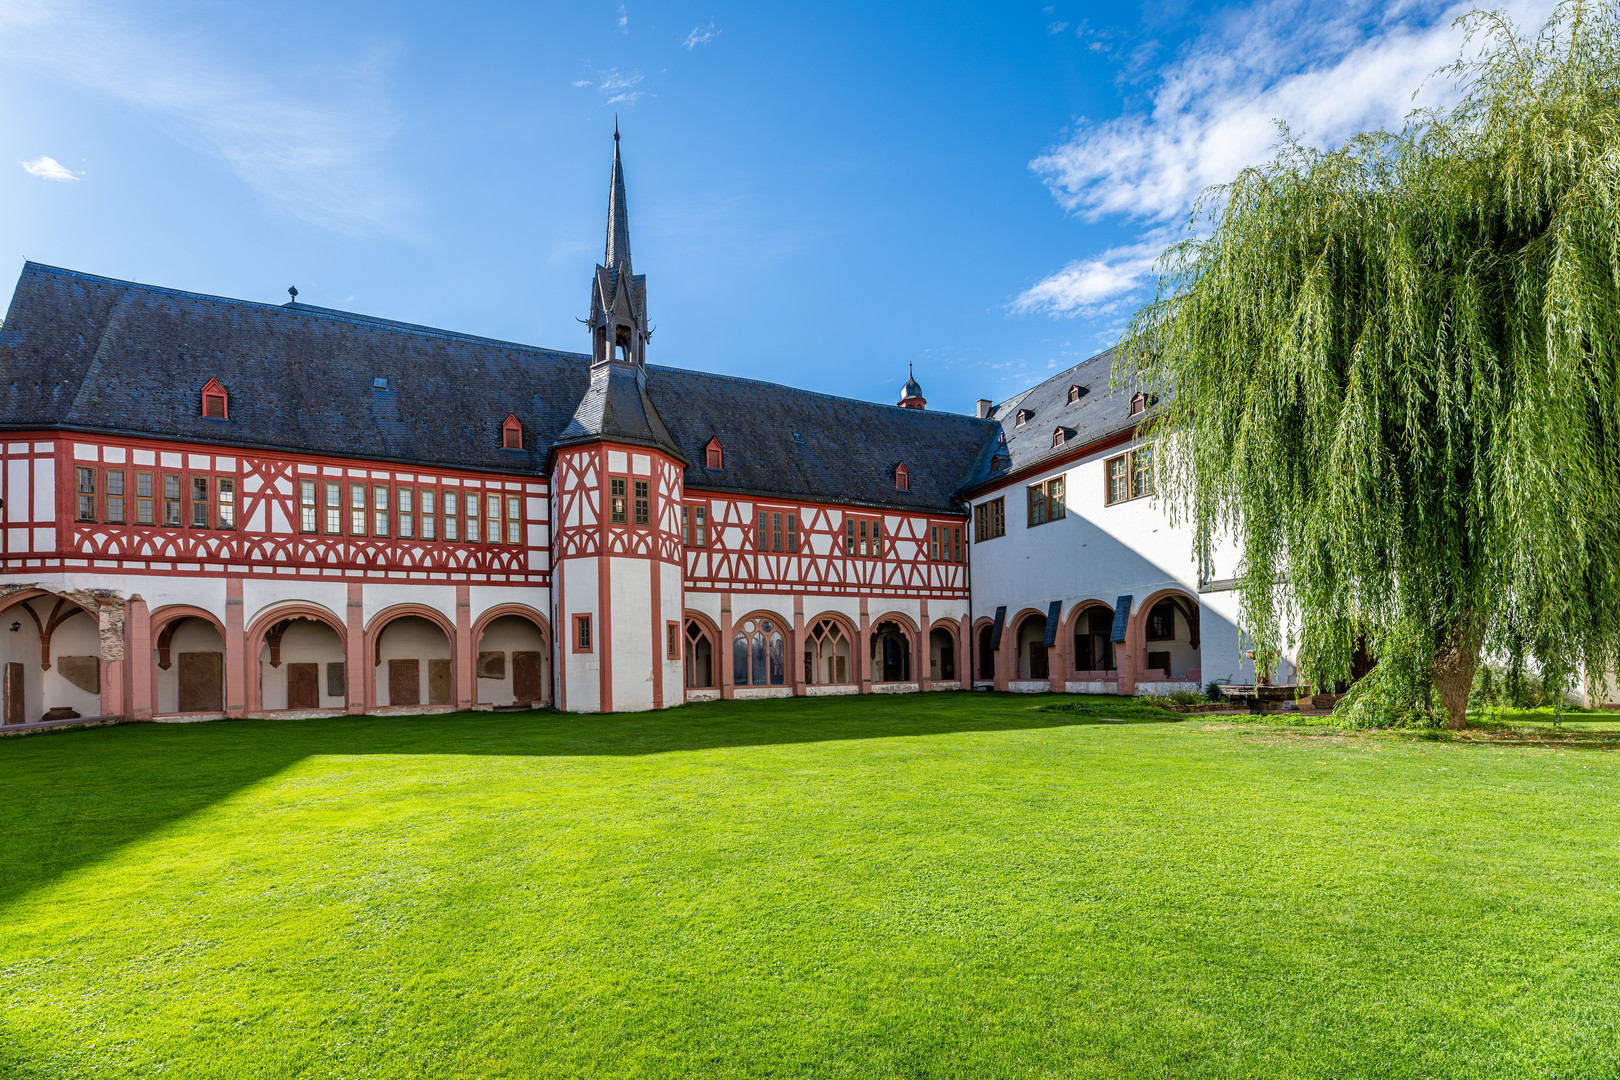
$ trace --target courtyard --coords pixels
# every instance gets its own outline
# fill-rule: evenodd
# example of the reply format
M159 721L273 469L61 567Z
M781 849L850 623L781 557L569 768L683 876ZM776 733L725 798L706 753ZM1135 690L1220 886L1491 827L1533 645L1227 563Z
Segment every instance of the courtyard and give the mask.
M1620 1073L1620 868L1613 725L1526 726L1441 741L1167 713L1127 700L944 694L691 705L668 713L590 717L543 713L130 725L0 741L0 1076L571 1076L1083 1077L1088 1076L1602 1076Z

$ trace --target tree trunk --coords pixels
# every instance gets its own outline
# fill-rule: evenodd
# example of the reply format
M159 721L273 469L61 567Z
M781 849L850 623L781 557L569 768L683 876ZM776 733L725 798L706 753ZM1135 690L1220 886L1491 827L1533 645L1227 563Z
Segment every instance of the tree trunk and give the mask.
M1483 634L1476 618L1465 615L1440 634L1431 669L1432 683L1439 694L1441 705L1447 715L1447 727L1454 730L1466 727L1466 711Z

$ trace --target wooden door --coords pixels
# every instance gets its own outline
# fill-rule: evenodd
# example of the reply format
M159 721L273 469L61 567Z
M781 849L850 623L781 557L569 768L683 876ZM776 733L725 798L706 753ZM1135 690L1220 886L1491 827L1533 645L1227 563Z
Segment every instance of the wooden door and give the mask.
M287 667L287 708L292 709L314 709L319 707L319 665L315 663L289 663Z
M5 669L4 686L4 724L20 724L25 721L24 708L24 667L22 663L8 662Z
M533 702L543 699L541 653L537 651L513 652L513 695L516 702Z
M183 712L215 712L223 710L223 654L218 652L194 653L178 654L178 711Z
M389 705L416 705L421 703L420 684L420 665L418 659L393 659L388 661Z

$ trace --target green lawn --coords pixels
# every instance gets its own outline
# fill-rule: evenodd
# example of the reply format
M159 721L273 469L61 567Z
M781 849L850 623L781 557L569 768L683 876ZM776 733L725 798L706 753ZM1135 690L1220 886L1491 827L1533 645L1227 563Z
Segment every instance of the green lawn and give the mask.
M1069 1077L1600 1077L1620 1075L1620 736L1492 735L1439 742L1195 716L1175 723L1134 703L1090 700L1081 712L1049 712L1016 695L939 695L710 704L643 716L488 715L125 726L0 741L0 1077Z

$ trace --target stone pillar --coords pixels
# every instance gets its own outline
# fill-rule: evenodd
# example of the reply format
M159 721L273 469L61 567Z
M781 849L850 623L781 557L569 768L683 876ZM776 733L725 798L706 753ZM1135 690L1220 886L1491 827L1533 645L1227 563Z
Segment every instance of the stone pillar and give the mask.
M351 581L348 585L346 611L346 680L347 710L350 715L364 714L370 694L368 689L376 679L367 655L364 619L363 584Z
M104 716L125 716L127 708L125 692L126 638L125 602L110 598L100 598L97 612L101 644L99 713Z
M732 631L732 595L728 592L721 595L721 615L719 629L721 640L715 644L720 655L717 657L722 699L729 700L734 697L734 680L731 643Z
M1062 609L1060 608L1058 625L1054 640L1054 644L1048 655L1049 677L1049 692L1061 693L1066 691L1067 675L1072 669L1073 635L1065 632L1065 625L1062 619Z
M133 720L150 720L155 708L150 618L148 605L140 594L133 594L127 602L125 620L125 655L126 715Z
M793 692L795 696L805 696L807 692L807 685L804 681L803 662L806 630L802 594L796 593L794 597L794 627L792 639L792 649L788 658L792 679Z
M998 691L1006 691L1011 680L1016 677L1018 660L1018 646L1013 626L1008 623L1003 625L1000 647L994 654L994 689Z
M225 711L228 718L245 716L245 683L246 677L243 578L233 575L226 578L225 640Z
M863 596L860 601L859 645L858 670L860 693L871 694L871 680L870 620L867 597Z
M975 675L972 658L972 628L969 614L963 614L959 621L959 632L957 640L957 672L960 686L967 691L972 689Z
M1142 606L1133 599L1133 608L1128 617L1125 642L1116 645L1117 692L1125 696L1136 696L1136 683L1140 675L1145 628L1140 623L1145 614Z
M919 692L925 692L929 689L931 672L931 657L932 653L931 638L932 630L929 615L927 597L920 599L919 622L920 627L916 651L920 662L914 670Z
M475 702L476 690L474 655L476 644L473 640L470 610L470 586L464 582L456 586L455 638L453 642L454 698L459 709L470 709Z

